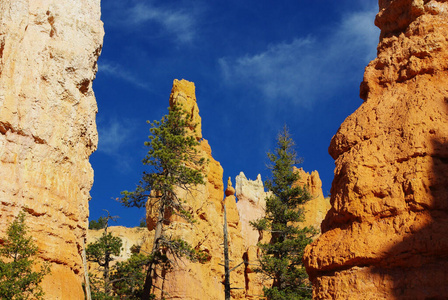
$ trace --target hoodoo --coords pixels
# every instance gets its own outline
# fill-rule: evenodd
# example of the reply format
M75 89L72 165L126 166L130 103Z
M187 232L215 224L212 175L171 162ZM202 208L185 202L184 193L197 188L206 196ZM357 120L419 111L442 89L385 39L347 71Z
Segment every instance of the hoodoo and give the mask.
M249 222L261 217L264 213L266 193L260 176L254 181L248 180L242 172L237 176L234 190L230 178L224 193L223 168L212 156L211 149L208 143L202 136L201 127L201 118L196 100L194 83L183 80L174 80L170 98L170 104L179 103L189 114L189 118L197 124L195 134L200 143L199 154L208 160L208 164L204 169L206 185L198 185L189 192L178 189L178 196L185 201L186 208L196 221L192 225L172 215L166 229L166 233L174 237L180 237L195 248L207 252L209 259L205 263L193 262L183 259L171 271L164 274L162 278L156 278L155 285L159 288L163 288L163 295L178 299L205 299L216 300L224 298L224 262L223 243L224 239L223 228L223 202L226 206L228 231L230 268L238 267L231 272L230 279L232 299L258 299L262 292L263 284L270 284L267 280L253 270L258 258L256 245L259 240L259 233L251 228ZM311 206L304 205L307 212L307 225L313 225L320 222L327 206L327 200L323 198L319 176L315 170L311 175L299 169L302 179L298 184L306 185L312 194ZM150 236L153 235L155 211L151 199L147 204L147 222ZM153 291L159 296L163 296L159 289ZM145 246L150 249L150 245Z
M331 192L331 209L322 225L323 235L306 249L304 261L314 285L314 299L448 299L448 260L448 238L446 232L448 225L448 1L400 0L379 0L379 12L374 23L381 29L377 58L367 66L361 88L360 94L364 102L361 107L345 120L331 142L329 150L336 163L335 175Z
M222 245L223 241L223 207L222 203L224 196L223 170L220 164L212 157L211 149L206 139L202 139L201 120L196 99L194 83L183 80L174 80L173 86L170 97L170 105L176 103L182 105L196 125L195 135L201 142L197 153L209 161L204 168L205 178L205 185L200 185L189 191L179 189L178 196L186 201L185 206L191 213L196 222L191 224L174 217L170 221L166 228L166 233L175 237L179 237L186 241L195 248L206 252L211 257L208 261L202 264L198 262L194 263L185 259L178 263L172 271L165 273L163 278L159 278L153 283L158 287L163 289L163 293L158 289L153 290L156 295L181 299L220 299L224 297L224 288L222 282L224 277ZM235 237L233 233L237 233L238 217L234 215L230 199L227 207L229 227L230 239L233 245L229 255L232 261L237 262L242 254L242 244L241 237ZM147 204L147 221L149 230L154 230L151 226L154 215L151 200ZM241 270L237 273L232 274L233 279L245 280ZM233 198L233 207L237 204Z
M0 217L0 232L2 237L8 224L22 210L26 210L26 222L29 232L39 249L39 259L50 262L51 274L46 276L42 284L46 299L84 299L82 284L84 271L81 255L87 230L89 192L93 181L93 172L88 159L97 146L97 132L95 122L97 107L91 84L95 76L104 33L100 15L100 0L0 0Z

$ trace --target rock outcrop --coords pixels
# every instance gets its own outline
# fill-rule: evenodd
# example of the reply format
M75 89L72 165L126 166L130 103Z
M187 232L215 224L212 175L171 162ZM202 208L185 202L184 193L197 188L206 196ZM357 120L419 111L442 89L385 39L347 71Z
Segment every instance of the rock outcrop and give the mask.
M255 181L247 179L242 171L236 178L236 196L238 200L237 204L242 230L242 234L244 238L245 247L255 246L259 240L259 235L258 231L254 230L249 222L262 217L265 214L266 200L270 193L265 191L260 174ZM299 172L300 178L296 184L301 186L305 186L313 198L304 204L305 220L301 226L311 226L320 231L321 222L324 220L326 214L330 208L330 203L329 199L323 196L321 180L317 171L310 172L311 174L306 172L301 168L294 167L294 172Z
M311 172L311 174L306 172L301 168L294 167L294 172L299 172L300 178L296 183L297 185L306 187L312 198L307 202L303 206L305 214L305 219L302 225L305 226L311 226L320 231L321 224L330 208L330 203L329 198L325 198L323 194L322 187L322 182L320 178L319 174L316 170Z
M245 250L244 258L247 261L245 273L246 283L246 298L253 297L258 300L258 296L263 294L263 284L269 284L262 275L253 272L253 266L256 265L260 253L257 244L260 241L264 243L269 242L270 236L260 236L259 232L250 225L250 221L257 220L265 215L266 199L270 193L265 191L260 174L255 181L246 178L245 174L242 171L236 178L236 194L238 201L236 204L238 210ZM304 226L311 226L319 230L321 223L330 207L330 203L328 198L324 198L322 190L322 183L317 171L313 171L311 174L306 172L301 168L299 169L294 167L294 172L299 172L300 178L296 184L301 186L305 186L313 198L304 205L305 217L305 221L299 225Z
M244 173L242 171L236 178L236 196L238 200L236 204L242 229L242 235L244 238L244 243L245 247L256 246L259 241L259 232L250 225L250 221L256 220L264 216L266 204L265 198L269 195L265 192L261 176L262 175L258 175L256 180L254 181L247 179Z
M306 267L314 286L314 299L448 299L447 270L448 239L446 232L448 219L448 1L400 0L381 0L379 13L375 21L381 32L377 58L366 67L360 94L365 101L357 111L347 118L331 141L329 151L336 162L335 175L331 192L331 209L322 225L323 235L306 249L305 260Z
M2 221L0 225L1 236L5 232L7 224L23 209L27 211L26 221L31 235L39 248L39 258L51 263L51 275L46 276L42 285L48 299L84 299L82 284L84 274L81 254L87 229L89 191L93 182L93 172L88 160L91 153L97 148L97 134L95 120L97 108L92 86L97 68L97 59L101 51L103 33L103 26L100 20L100 0L0 0L0 214Z
M187 260L180 261L173 271L166 274L163 280L159 278L154 284L163 288L165 296L181 299L223 299L224 289L222 282L224 278L223 257L223 203L224 195L223 170L220 164L211 156L211 149L207 141L203 139L200 129L200 117L196 100L194 83L183 80L175 80L171 91L170 104L179 103L191 114L191 119L197 121L196 133L198 140L201 140L200 149L200 155L208 160L208 164L204 169L206 184L198 186L189 192L182 190L177 195L186 202L187 208L197 222L193 224L188 224L181 220L172 219L167 229L167 233L182 238L195 248L207 252L211 258L205 264L191 262ZM242 242L235 234L238 227L238 220L234 215L231 203L227 207L229 215L229 230L232 242L231 253L231 258L234 264L241 260ZM150 201L147 205L147 221L153 218ZM244 281L244 277L235 273L231 276L232 281ZM235 290L233 293L234 299L240 299L241 291ZM237 275L242 279L236 279Z
M173 271L166 273L163 278L159 278L154 282L158 287L163 288L164 295L176 299L204 299L217 300L224 298L224 289L223 282L224 278L223 219L223 203L226 207L229 239L230 268L238 266L230 275L231 286L236 289L232 290L232 299L258 299L262 292L263 284L268 282L259 274L254 273L253 268L257 261L259 253L256 245L259 240L259 233L251 228L249 222L264 215L266 193L260 176L254 181L248 180L242 172L237 176L235 190L232 186L230 178L224 193L223 170L219 163L212 157L209 144L202 136L199 112L196 100L194 84L185 80L175 80L171 91L170 104L181 103L184 109L192 115L188 116L197 123L195 135L200 142L200 155L209 161L204 170L206 177L206 184L202 186L197 186L189 192L182 190L178 190L178 197L186 201L187 210L191 213L197 223L189 224L175 217L171 217L166 229L168 235L180 237L197 249L207 252L209 256L209 260L203 264L195 263L185 260L180 261ZM328 201L323 198L320 179L316 171L309 175L300 169L302 179L301 183L306 184L313 195L313 201ZM309 224L319 224L326 212L311 212L316 207L322 210L325 205L315 203L306 209L312 219ZM154 220L156 212L153 208L153 202L150 198L147 203L147 224L150 231L154 230ZM155 290L157 296L162 296L159 291ZM146 244L146 248L151 250L151 245Z
M107 232L112 234L114 236L119 237L122 241L122 249L120 254L118 257L114 257L114 263L117 262L124 261L130 258L132 254L131 251L131 247L135 245L143 247L149 243L151 236L147 229L142 227L137 227L131 228L120 226L109 226ZM103 229L95 230L89 229L87 235L87 240L86 244L94 243L103 235L104 231ZM149 249L144 248L145 252L148 252Z

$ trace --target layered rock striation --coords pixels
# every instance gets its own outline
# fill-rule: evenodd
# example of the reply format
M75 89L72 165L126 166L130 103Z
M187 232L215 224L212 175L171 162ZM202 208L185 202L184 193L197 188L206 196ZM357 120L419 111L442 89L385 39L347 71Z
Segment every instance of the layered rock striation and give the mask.
M322 225L323 235L307 248L304 261L313 284L315 299L444 299L448 297L447 270L448 239L446 233L448 220L448 1L381 0L375 23L381 30L378 55L366 68L360 94L364 102L361 107L345 120L331 142L329 150L336 163L335 175L331 192L331 209Z
M9 222L23 209L27 212L26 221L30 233L39 248L39 258L51 263L51 275L46 276L42 285L48 299L83 299L82 278L84 272L81 256L87 229L89 191L93 182L93 171L88 160L91 153L97 148L97 134L95 120L97 108L92 86L97 69L97 60L101 50L103 35L103 27L100 17L100 0L70 0L0 0L0 212L1 218L0 231L3 235Z

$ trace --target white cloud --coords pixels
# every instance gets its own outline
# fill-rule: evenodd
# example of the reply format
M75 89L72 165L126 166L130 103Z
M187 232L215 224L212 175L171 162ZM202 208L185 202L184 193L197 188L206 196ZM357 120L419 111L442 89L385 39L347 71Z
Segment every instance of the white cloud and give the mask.
M373 21L377 8L373 7L368 10L352 13L346 16L335 28L330 31L330 35L325 38L321 38L309 36L304 38L296 38L292 41L269 46L262 52L238 58L221 58L219 62L224 77L229 85L243 85L247 87L257 89L265 100L270 101L278 100L287 101L309 108L316 100L331 95L333 91L349 83L362 80L358 75L354 76L353 71L362 68L372 59L376 56L376 48L379 32L374 25Z
M124 145L129 141L135 126L132 121L126 119L120 120L115 119L111 119L107 121L99 121L98 124L99 140L98 151L110 155L116 155L120 153Z
M188 13L182 9L177 9L161 8L145 3L139 3L129 10L130 15L134 24L139 24L149 22L155 22L161 26L170 34L174 35L179 42L191 42L195 35L195 23L193 15Z
M106 120L102 118L98 118L98 133L99 137L98 152L109 156L113 161L114 168L119 172L125 174L130 172L133 170L132 166L135 162L135 158L129 155L129 145L133 145L135 139L134 137L137 130L136 123L129 119L124 119L110 118Z
M135 86L146 90L150 90L149 86L141 80L138 78L132 73L128 71L118 64L111 62L106 61L102 59L99 63L98 68L99 68L99 72L121 79Z
M161 35L171 37L178 42L185 43L190 43L196 37L197 23L198 16L200 13L199 3L191 4L187 7L178 6L173 7L165 3L156 5L154 1L123 1L107 3L112 0L108 0L104 5L109 9L113 18L109 24L134 29L138 26L145 25L151 23L153 30L147 34L152 35L158 31Z

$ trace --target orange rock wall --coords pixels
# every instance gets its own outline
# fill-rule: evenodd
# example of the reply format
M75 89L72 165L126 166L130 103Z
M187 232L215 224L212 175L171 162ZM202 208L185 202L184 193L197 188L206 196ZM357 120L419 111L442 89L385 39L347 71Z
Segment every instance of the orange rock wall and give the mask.
M103 34L103 26L100 20L100 0L0 0L0 217L0 236L4 234L8 223L24 208L27 212L26 222L39 250L39 258L51 262L51 275L46 276L42 285L48 299L83 299L82 282L83 271L81 254L87 229L89 191L93 182L93 171L88 160L91 153L96 149L97 137L95 118L97 108L92 86L97 68L96 63L101 50Z
M364 101L360 108L347 118L331 141L329 151L336 163L335 175L331 192L331 209L322 225L323 235L307 248L304 260L314 287L314 299L448 299L448 278L447 267L448 240L446 231L448 221L448 1L379 0L380 10L375 21L381 32L377 58L366 67L360 94Z

